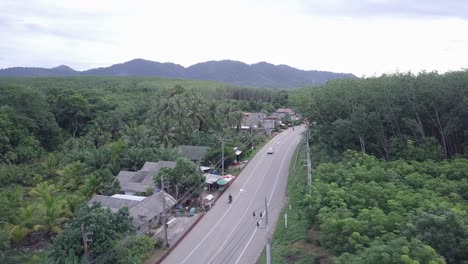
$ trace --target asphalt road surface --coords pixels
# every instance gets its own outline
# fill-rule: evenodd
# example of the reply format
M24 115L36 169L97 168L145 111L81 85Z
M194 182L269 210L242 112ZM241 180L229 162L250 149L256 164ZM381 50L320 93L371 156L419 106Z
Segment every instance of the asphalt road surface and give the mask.
M214 263L219 264L230 263L235 264L239 263L246 264L256 262L265 246L266 240L265 215L265 197L268 201L269 219L269 225L272 233L284 203L290 161L297 146L301 139L301 134L304 130L304 126L297 126L294 130L290 128L279 134L266 144L249 163L235 181L217 202L216 204L172 252L163 262L167 264L209 264ZM234 201L228 205L228 196L231 192ZM266 154L269 147L274 147L274 154ZM256 211L256 218L252 215ZM259 218L261 213L264 218Z

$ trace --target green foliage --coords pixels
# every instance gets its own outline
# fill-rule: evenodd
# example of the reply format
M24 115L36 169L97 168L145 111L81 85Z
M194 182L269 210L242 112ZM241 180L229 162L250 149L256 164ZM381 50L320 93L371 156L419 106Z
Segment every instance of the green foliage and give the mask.
M443 156L443 152L441 147L435 138L421 138L419 143L417 144L411 140L404 142L396 138L392 138L389 147L391 153L395 153L392 159L400 158L398 159L411 160L421 161L428 160L441 160Z
M189 190L191 190L200 184L199 180L199 176L197 173L197 168L195 164L191 162L184 158L177 159L177 164L175 168L162 168L158 174L154 176L154 181L157 186L161 186L161 177L163 177L165 183L166 191L178 200L180 195L185 193Z
M116 245L119 240L133 232L133 226L127 208L121 209L117 213L113 213L108 209L101 208L98 204L91 207L84 206L70 223L65 226L61 233L54 238L48 250L48 263L63 263L68 257L69 250L72 248L75 256L80 257L84 254L81 231L82 224L87 231L93 233L92 238L93 241L90 245L90 251L92 251L94 256L98 257L105 254Z
M20 146L24 148L23 152L33 152L28 154L33 156L34 158L41 144L46 149L54 149L60 141L60 131L51 112L48 111L49 108L44 94L36 90L19 85L10 85L0 84L0 118L0 126L1 128L0 141L2 145L0 152L3 156L4 147L9 147L2 144L9 141L10 147L15 147ZM23 162L27 159L19 160L10 160L13 162ZM30 155L22 158L32 157Z
M468 130L468 106L466 98L468 86L468 75L466 71L441 74L423 72L416 76L409 73L405 74L386 75L371 78L334 80L321 87L304 88L293 95L293 101L300 111L312 124L312 141L324 152L333 157L348 149L376 155L386 160L393 160L401 158L419 160L449 158L457 154L466 154L468 144L466 134Z
M61 229L61 224L66 220L65 216L71 214L66 209L65 201L61 200L56 196L57 190L55 186L46 182L42 182L30 191L30 195L41 200L41 215L43 219L43 226L47 232L52 232L59 233Z
M468 164L468 160L462 159L441 162L427 161L421 162L400 160L392 162L386 162L364 154L348 151L338 163L322 163L314 171L314 177L311 195L305 195L304 209L309 211L311 219L321 227L320 243L339 257L338 263L373 263L380 258L386 263L430 263L445 263L438 254L442 255L448 263L459 263L467 258L466 249L468 234L468 222L466 201L462 195L464 189L460 188L465 183L468 176L464 170ZM408 247L406 253L401 250ZM311 204L310 211L306 206Z
M15 115L19 114L12 109L8 109L8 107L0 107L0 162L9 163L19 163L28 162L39 157L42 151L39 140L25 127L22 126L22 121Z
M438 255L436 251L429 246L425 245L420 241L416 239L412 239L409 241L404 238L392 234L388 234L381 239L378 239L371 243L369 247L359 251L355 254L346 253L339 257L336 262L338 264L371 264L375 263L390 264L398 264L402 263L409 264L427 263L434 264L442 264L446 263L444 259Z
M222 149L220 144L213 146L209 148L205 156L203 163L204 164L208 166L212 166L214 167L221 168L222 163ZM230 164L231 165L233 161L234 161L236 157L234 147L235 149L235 145L232 143L230 143L225 145L224 150L224 155L225 157L224 166L226 170Z
M154 244L155 244L153 239L147 236L133 236L129 238L121 241L120 241L114 249L118 252L113 263L124 264L141 264L150 254L154 248Z
M78 213L78 208L94 194L112 195L121 191L116 176L120 170L139 170L145 161L176 160L180 157L176 148L181 144L210 146L218 143L213 138L216 133L230 134L234 139L241 139L236 132L239 127L243 111L274 111L273 106L284 106L288 101L288 93L275 90L239 88L212 82L135 77L72 77L68 78L0 78L0 231L6 234L8 242L14 245L33 243L35 238L44 235L45 239L60 231L71 218ZM194 169L183 162L167 178L176 184L169 191L181 194L199 184L199 178ZM74 246L67 248L65 242L59 254L59 262L67 261L71 264L82 260L82 249ZM18 262L44 262L14 248L7 250L7 259L14 259ZM76 231L63 231L69 235ZM148 196L152 190L144 193Z
M290 162L289 173L287 199L288 206L285 206L280 214L273 236L272 243L272 263L295 263L299 264L314 263L329 263L324 258L328 257L323 255L318 255L316 250L311 250L313 244L309 236L310 222L308 218L304 216L305 209L303 203L303 192L307 182L307 170L300 161L303 157L304 153L304 148L299 147L294 154ZM259 263L266 263L266 258L264 253L260 257ZM288 227L285 228L284 214L288 214ZM279 205L272 203L274 208Z
M9 223L16 223L16 218L18 214L18 210L23 204L23 190L20 186L11 187L5 188L0 189L0 227L4 222Z
M456 263L468 259L468 253L466 250L468 247L468 227L465 219L453 212L445 209L439 209L433 212L423 212L415 216L411 224L407 226L403 233L410 237L414 237L429 245L446 258L449 263ZM466 214L463 217L466 217Z

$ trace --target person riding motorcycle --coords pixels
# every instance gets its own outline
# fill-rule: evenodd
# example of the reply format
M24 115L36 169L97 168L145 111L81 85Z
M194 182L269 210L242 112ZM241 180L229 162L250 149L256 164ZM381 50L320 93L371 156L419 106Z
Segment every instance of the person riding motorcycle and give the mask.
M232 201L232 195L230 193L228 199L229 197L229 203L233 202Z

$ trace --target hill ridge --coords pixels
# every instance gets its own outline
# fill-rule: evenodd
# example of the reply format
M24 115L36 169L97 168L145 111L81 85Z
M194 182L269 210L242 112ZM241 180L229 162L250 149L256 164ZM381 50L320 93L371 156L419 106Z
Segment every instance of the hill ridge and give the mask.
M94 68L82 71L78 71L66 65L62 65L52 68L28 67L16 67L0 69L0 76L5 76L48 77L79 76L150 76L167 78L192 79L205 80L223 82L235 85L241 86L263 88L295 88L304 86L317 85L323 84L331 80L345 78L357 78L353 74L347 73L337 73L328 71L308 70L302 70L284 64L276 65L263 61L251 64L233 60L215 60L197 63L187 67L170 62L163 63L140 58L136 58L129 61L112 65L107 67L102 67Z

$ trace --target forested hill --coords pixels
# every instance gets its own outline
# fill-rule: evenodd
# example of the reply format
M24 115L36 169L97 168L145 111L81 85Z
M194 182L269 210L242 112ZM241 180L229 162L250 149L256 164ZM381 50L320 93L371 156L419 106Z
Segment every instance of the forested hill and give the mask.
M34 76L39 77L68 76L150 76L170 78L205 80L217 81L245 87L272 88L294 88L306 86L323 84L330 80L345 78L357 78L353 74L311 70L311 71L300 70L286 65L274 65L266 62L262 62L250 65L242 62L228 60L216 61L210 61L196 64L186 68L180 65L172 63L163 63L140 59L136 59L127 62L106 67L92 69L84 71L76 71L67 66L62 65L54 68L40 68L18 67L4 69L0 69L0 76Z

